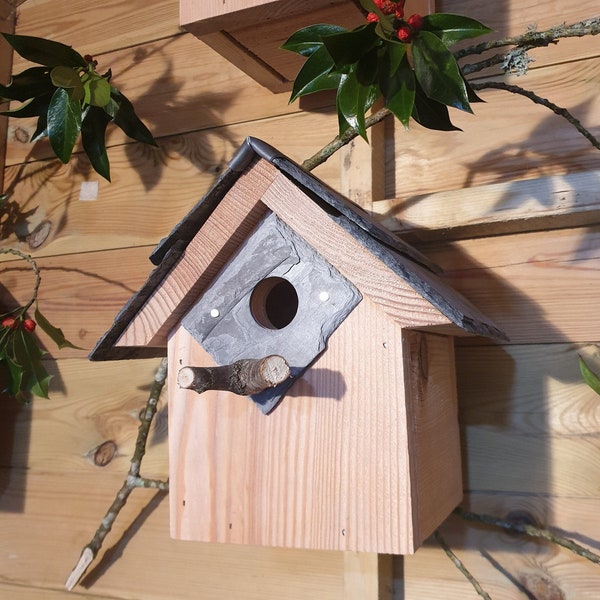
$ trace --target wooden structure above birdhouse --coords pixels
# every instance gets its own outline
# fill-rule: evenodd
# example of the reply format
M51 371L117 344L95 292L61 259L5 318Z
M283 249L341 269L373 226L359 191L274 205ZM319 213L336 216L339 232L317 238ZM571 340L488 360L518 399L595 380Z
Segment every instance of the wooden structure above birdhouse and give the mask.
M365 22L365 16L358 2L351 0L263 0L180 0L180 26L195 35L254 79L275 93L290 90L303 61L298 55L281 50L280 46L296 31L304 27L320 23L332 23L351 30ZM432 11L433 0L408 0L406 10L426 14Z
M469 302L451 289L425 257L373 222L366 213L264 142L248 137L217 183L150 256L157 267L139 292L126 305L90 355L94 361L169 355L169 418L171 531L177 539L403 554L413 552L461 500L462 485L454 369L453 336L470 334L503 337L502 333ZM200 395L176 385L181 367L229 364L242 358L259 358L274 354L284 357L291 367L291 376L283 384L252 396L251 401L227 391L208 391Z

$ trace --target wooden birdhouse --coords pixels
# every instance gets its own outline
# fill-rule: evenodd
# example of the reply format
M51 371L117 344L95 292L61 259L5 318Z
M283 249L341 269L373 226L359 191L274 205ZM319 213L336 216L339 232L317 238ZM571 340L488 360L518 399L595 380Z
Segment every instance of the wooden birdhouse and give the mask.
M400 554L412 553L462 499L462 486L453 343L453 336L470 334L503 337L502 333L472 305L441 280L429 260L370 220L367 214L266 143L248 137L214 187L155 249L150 259L157 265L141 290L126 305L90 356L97 360L168 356L171 534L177 539ZM246 397L215 389L200 394L177 383L183 369L212 367L275 355L286 360L290 372L283 382Z

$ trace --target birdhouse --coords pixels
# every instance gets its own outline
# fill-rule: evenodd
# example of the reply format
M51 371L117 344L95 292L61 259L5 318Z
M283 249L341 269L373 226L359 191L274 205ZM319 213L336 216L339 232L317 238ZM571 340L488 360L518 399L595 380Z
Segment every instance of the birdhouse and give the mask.
M171 535L176 539L306 548L405 554L414 552L462 499L462 483L453 344L454 335L504 336L486 317L445 283L428 259L371 220L366 213L266 143L248 137L214 187L154 250L150 260L157 266L139 292L131 298L89 357L97 360L168 356L168 377ZM233 371L246 360L260 367L271 359L263 388L190 390L195 372Z

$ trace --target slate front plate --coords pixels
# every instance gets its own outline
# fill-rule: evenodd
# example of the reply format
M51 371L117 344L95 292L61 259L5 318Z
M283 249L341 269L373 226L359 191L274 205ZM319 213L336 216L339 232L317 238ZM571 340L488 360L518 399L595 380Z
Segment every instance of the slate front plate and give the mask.
M309 245L273 214L269 212L219 274L197 303L191 308L182 321L183 326L211 355L219 365L229 364L241 358L260 358L273 354L283 355L291 367L292 377L282 384L251 397L262 412L268 414L277 404L294 381L326 347L327 340L362 298L357 288L328 263Z

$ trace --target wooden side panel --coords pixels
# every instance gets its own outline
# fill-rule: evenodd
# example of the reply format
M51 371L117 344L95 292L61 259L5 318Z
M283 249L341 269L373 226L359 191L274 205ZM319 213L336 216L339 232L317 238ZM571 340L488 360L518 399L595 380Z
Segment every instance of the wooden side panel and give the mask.
M404 363L408 402L409 420L412 424L409 428L409 442L412 470L414 477L413 495L415 538L421 540L429 536L461 501L463 492L461 466L461 457L453 341L451 337L413 331L404 331Z
M328 347L270 415L265 416L245 398L221 392L210 392L200 395L173 387L169 393L169 411L171 531L174 538L251 544L393 553L413 552L415 544L412 517L412 496L403 385L401 330L365 297L329 340ZM213 361L185 331L180 328L170 341L169 356L171 373L186 364L204 365Z

